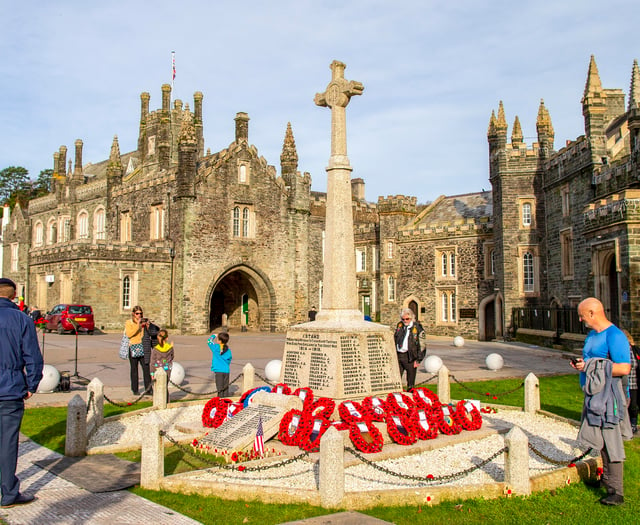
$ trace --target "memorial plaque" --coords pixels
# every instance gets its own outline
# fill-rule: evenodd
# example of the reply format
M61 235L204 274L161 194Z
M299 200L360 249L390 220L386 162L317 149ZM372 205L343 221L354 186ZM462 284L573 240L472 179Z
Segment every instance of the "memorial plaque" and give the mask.
M262 418L263 432L263 438L264 442L278 434L280 422L283 416L289 409L282 407L275 407L253 404L246 407L231 418L227 419L220 427L210 430L208 434L201 439L200 443L210 450L243 451L252 449L260 418Z
M475 319L476 317L476 309L470 308L461 308L459 311L459 318L462 319Z

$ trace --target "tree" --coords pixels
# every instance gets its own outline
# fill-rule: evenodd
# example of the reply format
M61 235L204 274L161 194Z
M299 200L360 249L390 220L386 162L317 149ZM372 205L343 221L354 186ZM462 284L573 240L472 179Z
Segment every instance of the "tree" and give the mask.
M29 193L30 189L30 182L28 176L28 170L22 167L10 166L0 171L0 204L9 203L12 207L15 202L17 197L24 192Z
M51 182L53 173L53 169L46 169L41 171L37 179L31 185L31 191L30 198L36 198L48 194L51 190Z

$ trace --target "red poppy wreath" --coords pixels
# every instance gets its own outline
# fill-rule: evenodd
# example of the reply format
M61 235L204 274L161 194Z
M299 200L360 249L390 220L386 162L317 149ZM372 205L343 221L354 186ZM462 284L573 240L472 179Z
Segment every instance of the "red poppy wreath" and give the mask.
M318 451L320 447L320 442L323 435L331 425L331 422L327 419L323 417L305 417L305 421L311 421L310 432L307 432L305 427L304 437L299 444L301 448L307 451L312 452Z
M214 397L205 404L202 414L202 423L204 427L211 428L218 428L227 418L228 407L231 403L232 400L218 397Z
M439 410L433 410L434 417L437 417L437 422L440 432L447 435L459 434L461 432L462 428L453 417L454 408L449 405L442 405Z
M436 420L429 409L421 408L417 408L411 412L411 416L412 422L418 438L422 440L427 440L436 438L438 434L438 425Z
M314 396L312 389L308 387L301 387L296 389L293 393L294 396L298 396L303 402L303 407L305 407L309 404L313 402Z
M374 453L382 450L384 440L382 434L374 425L372 421L368 420L364 420L362 421L356 421L350 424L349 429L349 437L356 448L362 452L367 453Z
M358 421L362 421L365 417L365 412L360 404L351 400L347 400L342 402L337 409L342 420L348 423L350 423Z
M376 421L381 422L385 420L385 415L388 409L387 404L382 398L373 396L363 398L362 407L369 419Z
M324 417L325 419L329 419L333 413L335 409L335 402L332 398L322 397L317 399L312 403L308 405L308 409L313 417Z
M455 420L464 430L477 430L481 428L482 424L482 416L479 410L471 403L464 400L462 400L457 403L455 412L452 414Z
M424 408L427 407L440 406L441 404L439 397L435 393L428 389L423 387L414 388L412 395L416 405Z
M386 414L387 431L394 442L403 445L408 445L412 444L417 440L417 436L410 419L408 413L392 412Z
M278 437L282 444L293 446L299 446L300 441L304 438L305 427L303 423L304 413L299 410L292 409L284 415L280 423Z
M387 411L391 412L400 413L404 412L407 413L416 405L411 395L401 392L394 392L388 394L386 399L387 405Z
M283 383L278 383L272 388L271 392L285 395L289 395L291 394L291 390L289 386L287 384Z

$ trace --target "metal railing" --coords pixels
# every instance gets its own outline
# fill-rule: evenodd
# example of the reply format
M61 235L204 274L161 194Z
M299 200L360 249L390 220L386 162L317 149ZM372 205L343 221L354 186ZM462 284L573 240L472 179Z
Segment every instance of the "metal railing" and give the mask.
M577 309L569 307L563 308L539 307L517 307L512 309L512 326L517 330L519 328L553 331L558 338L562 333L582 334L587 334L588 330L580 320L578 316Z

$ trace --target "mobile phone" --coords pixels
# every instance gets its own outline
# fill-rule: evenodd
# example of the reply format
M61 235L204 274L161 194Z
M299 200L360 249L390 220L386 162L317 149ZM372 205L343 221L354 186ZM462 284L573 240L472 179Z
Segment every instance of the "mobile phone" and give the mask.
M582 358L574 357L572 358L571 359L571 363L575 366L581 359Z

